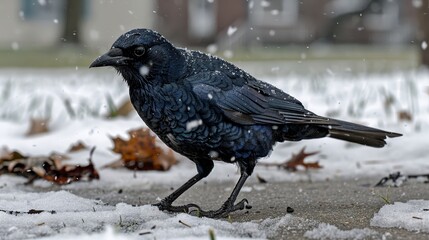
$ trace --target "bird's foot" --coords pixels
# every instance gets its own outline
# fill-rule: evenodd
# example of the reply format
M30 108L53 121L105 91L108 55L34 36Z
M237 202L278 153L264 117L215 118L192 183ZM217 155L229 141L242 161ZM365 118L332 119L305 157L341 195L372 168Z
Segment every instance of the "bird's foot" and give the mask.
M174 212L189 213L189 209L192 207L196 207L195 206L199 208L198 206L194 204L190 204L179 206L172 206L171 203L165 202L166 201L161 201L161 202L154 204L151 205L154 206L158 207L159 210L163 211Z
M212 211L208 211L202 210L202 208L196 204L192 203L180 206L173 206L169 203L162 201L158 203L151 205L158 207L158 209L162 211L175 212L194 214L199 217L217 218L221 218L228 217L229 213L247 208L249 209L252 207L248 203L248 199L242 199L241 201L234 205L228 201L224 203L220 209Z
M187 206L192 205L192 207L197 208L194 210L192 210L188 213L196 213L196 215L200 217L217 218L224 218L228 216L231 213L235 211L242 210L246 208L250 209L251 207L252 206L248 205L248 200L246 199L242 199L241 201L234 205L234 204L228 201L224 203L220 209L212 211L205 211L201 209L198 205L192 204L187 204L189 205Z

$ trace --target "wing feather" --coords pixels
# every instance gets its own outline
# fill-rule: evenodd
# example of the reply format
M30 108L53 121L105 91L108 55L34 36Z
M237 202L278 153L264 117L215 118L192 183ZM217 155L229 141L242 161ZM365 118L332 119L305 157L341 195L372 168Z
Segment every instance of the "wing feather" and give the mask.
M201 75L196 75L187 79L192 85L193 92L199 97L203 99L208 100L214 105L218 107L222 110L226 117L235 122L242 124L314 124L331 125L336 123L327 118L321 117L305 109L301 102L277 88L267 83L254 79L244 79L247 84L234 85L234 79L230 79L227 75L220 72L208 75L207 72ZM242 83L243 79L237 81Z

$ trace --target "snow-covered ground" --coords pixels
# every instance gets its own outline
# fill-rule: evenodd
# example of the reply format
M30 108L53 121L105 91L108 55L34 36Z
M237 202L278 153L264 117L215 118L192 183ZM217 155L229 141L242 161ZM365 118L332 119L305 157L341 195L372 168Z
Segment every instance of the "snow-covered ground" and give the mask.
M337 75L328 70L327 74L300 76L296 75L282 76L271 75L260 78L277 86L302 101L308 109L318 114L365 124L370 126L403 133L403 138L388 139L386 148L375 149L326 138L322 139L277 145L271 155L260 161L265 162L282 162L305 146L307 151L320 151L319 155L310 157L308 161L320 161L322 169L306 172L288 173L280 169L258 166L255 172L269 181L323 180L337 178L357 178L369 176L384 176L396 170L406 174L428 173L429 169L427 138L429 131L429 73L425 71L370 75ZM129 129L141 127L145 125L134 112L128 117L109 119L104 117L109 110L108 97L117 105L129 98L127 86L113 70L91 71L78 69L46 70L11 70L0 70L0 148L4 147L30 155L47 155L52 152L66 152L70 145L79 141L97 148L93 157L94 164L98 168L117 159L118 155L111 152L112 142L109 137L118 135L125 138ZM288 215L283 218L260 220L263 222L231 223L222 220L200 219L183 214L173 215L161 213L151 206L134 207L126 204L106 206L99 202L78 197L66 192L30 193L18 187L26 180L16 177L0 176L0 205L3 210L24 211L35 209L55 210L57 214L43 213L29 216L24 214L15 216L0 212L1 236L10 239L58 235L65 237L77 234L97 234L88 238L132 239L147 231L158 239L174 236L180 238L208 236L209 229L213 228L217 237L232 238L263 238L270 237L276 226L287 223L292 217ZM195 174L195 166L189 161L179 156L180 163L167 172L137 172L135 177L133 172L126 170L100 169L100 181L74 183L63 188L119 187L150 186L161 184L180 185L179 179L186 179ZM238 174L235 166L218 162L207 181L236 181ZM30 117L49 117L50 133L26 137ZM319 225L319 230L305 234L310 238L324 238L314 233L326 230L347 236L351 234L367 237L372 234L372 230L362 229L344 233L335 226ZM385 220L377 220L384 212L394 211L383 208L371 223L375 226L402 227L412 230L429 231L423 227L396 224ZM88 151L69 154L73 163L87 163ZM412 117L411 121L399 120L398 113L406 110ZM128 225L126 233L117 233L116 228L121 224ZM40 180L34 184L41 186L50 184ZM192 227L190 228L178 223L179 219ZM256 181L255 174L249 181ZM69 103L72 111L65 106ZM104 226L111 226L104 231Z
M378 213L376 213L371 221L371 226L386 227L390 228L395 227L402 228L406 229L410 231L423 232L429 232L429 200L411 200L405 203L399 202L395 202L394 204L388 205L383 206Z

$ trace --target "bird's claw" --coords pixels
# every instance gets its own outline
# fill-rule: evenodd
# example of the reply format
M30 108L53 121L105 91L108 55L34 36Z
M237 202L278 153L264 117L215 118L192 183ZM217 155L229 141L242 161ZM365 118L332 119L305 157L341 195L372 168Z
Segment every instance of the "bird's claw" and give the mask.
M178 206L173 206L163 201L151 205L158 207L158 209L162 211L175 212L194 214L199 217L218 218L222 218L227 217L230 213L235 211L242 210L245 208L250 208L250 206L247 199L242 199L241 201L234 205L229 202L225 202L220 209L213 211L204 211L201 207L196 204L191 203L186 205Z
M196 212L197 216L199 217L218 218L222 218L226 217L231 213L238 210L243 210L248 204L248 200L246 199L242 199L241 201L234 205L228 202L224 203L220 209L213 211L205 211L201 209L198 205L192 204L188 204L188 206L193 205L191 206L197 209L192 211L188 213L191 213Z
M152 204L152 206L154 206L158 207L159 210L163 211L174 212L189 213L189 208L191 204L180 206L172 206L170 202L170 204L163 201L160 202L155 204Z

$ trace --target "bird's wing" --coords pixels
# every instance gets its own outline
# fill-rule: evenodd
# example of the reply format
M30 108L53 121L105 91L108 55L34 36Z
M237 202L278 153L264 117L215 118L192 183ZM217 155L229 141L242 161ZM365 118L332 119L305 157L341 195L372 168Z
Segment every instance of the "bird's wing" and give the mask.
M220 72L210 73L204 73L195 75L188 79L192 86L193 91L199 98L210 101L211 104L220 108L226 117L235 122L242 124L285 124L289 123L300 124L333 124L329 119L318 116L304 108L301 102L277 88L267 83L253 79L244 79L239 76L234 79Z

